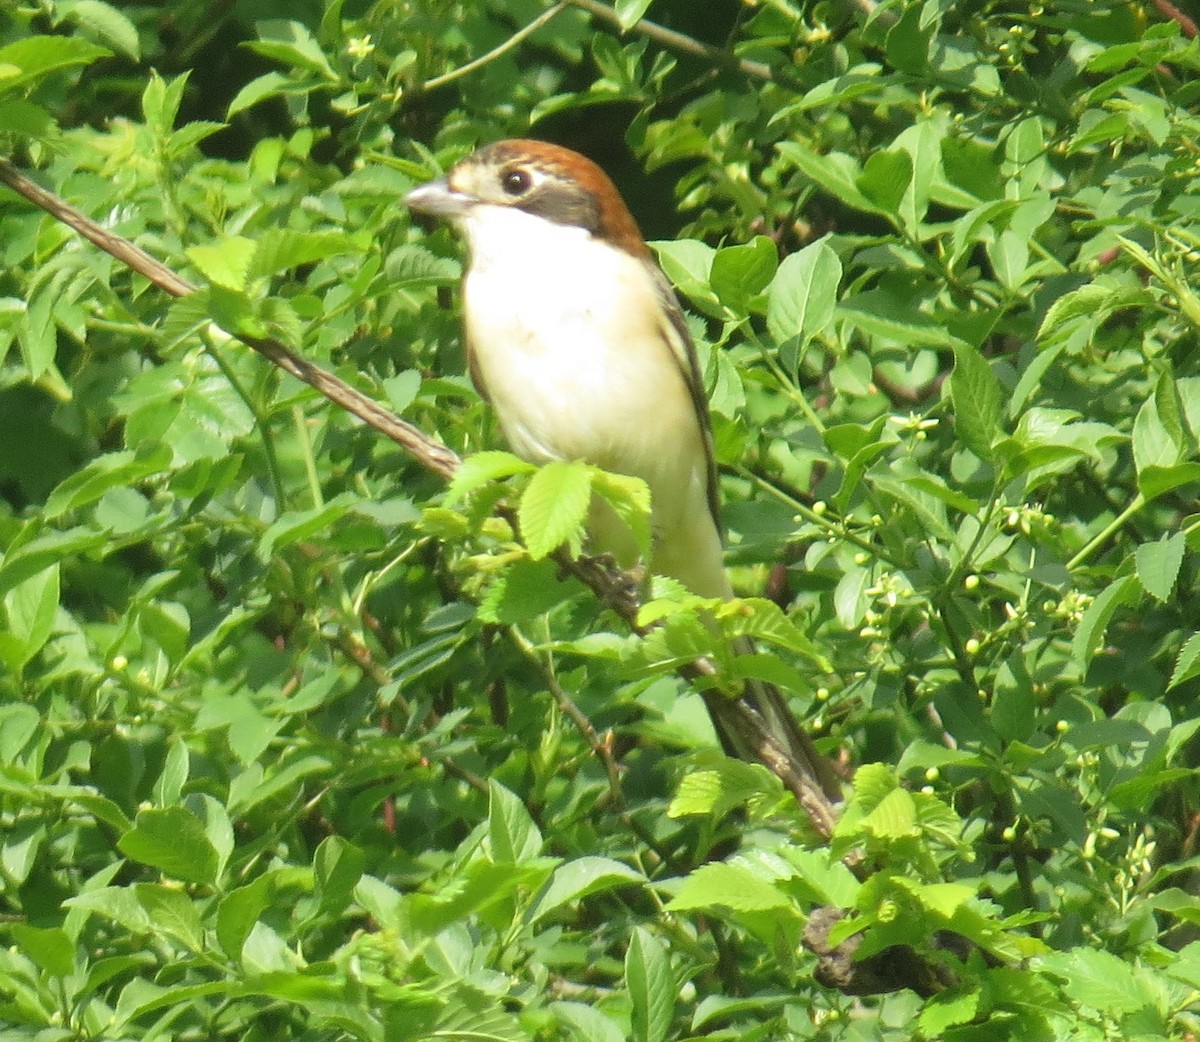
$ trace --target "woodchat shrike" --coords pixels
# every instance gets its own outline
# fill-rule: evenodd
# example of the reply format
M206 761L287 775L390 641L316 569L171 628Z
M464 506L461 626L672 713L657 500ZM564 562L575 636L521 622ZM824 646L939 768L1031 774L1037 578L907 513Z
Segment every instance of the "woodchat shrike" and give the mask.
M718 598L734 596L723 563L717 480L707 402L694 346L677 299L614 184L594 162L564 147L517 138L488 145L461 161L444 177L416 188L405 199L410 209L449 220L465 238L469 256L462 292L465 339L471 375L482 396L490 402L512 451L530 461L579 460L645 481L651 492L653 537L651 569L674 578L697 595ZM774 687L752 682L746 696L787 751L802 760L832 798L837 797L837 781ZM593 545L629 567L633 541L615 514L598 503L590 515L589 534Z

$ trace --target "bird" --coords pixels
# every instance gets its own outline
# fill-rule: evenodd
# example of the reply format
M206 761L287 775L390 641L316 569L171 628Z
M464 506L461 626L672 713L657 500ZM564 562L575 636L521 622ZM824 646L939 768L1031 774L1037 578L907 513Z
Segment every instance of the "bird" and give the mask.
M472 382L494 411L508 447L527 461L579 460L609 471L642 479L650 489L652 538L650 570L674 579L698 597L728 599L735 597L724 563L718 484L708 404L695 348L680 303L615 185L599 165L578 152L550 142L521 138L489 143L458 162L442 177L414 188L404 199L410 210L448 221L466 242L467 258L461 293L465 349ZM751 681L744 696L787 752L800 760L832 799L839 786L827 760L818 754L777 688ZM589 544L627 566L635 549L627 530L599 499L589 514ZM715 721L727 752L747 754Z

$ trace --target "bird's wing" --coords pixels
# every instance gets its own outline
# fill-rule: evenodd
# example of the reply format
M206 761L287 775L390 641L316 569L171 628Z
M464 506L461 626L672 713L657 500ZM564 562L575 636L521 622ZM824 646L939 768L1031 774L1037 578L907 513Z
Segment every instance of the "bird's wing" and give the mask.
M652 271L654 285L662 306L661 313L664 317L661 332L683 377L691 398L705 454L708 506L718 533L723 532L721 520L711 422L706 394L695 347L677 296L663 272L651 262L646 262Z

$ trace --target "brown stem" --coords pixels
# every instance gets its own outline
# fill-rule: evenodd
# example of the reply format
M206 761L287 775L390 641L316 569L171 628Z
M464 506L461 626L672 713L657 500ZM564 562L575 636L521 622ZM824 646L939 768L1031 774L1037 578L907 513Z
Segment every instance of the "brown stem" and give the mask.
M718 66L728 66L754 78L770 81L774 79L774 74L770 67L764 63L737 58L729 52L703 43L691 37L641 18L628 30L650 39L670 50L700 57ZM613 8L597 0L567 0L570 4L623 30L619 17Z

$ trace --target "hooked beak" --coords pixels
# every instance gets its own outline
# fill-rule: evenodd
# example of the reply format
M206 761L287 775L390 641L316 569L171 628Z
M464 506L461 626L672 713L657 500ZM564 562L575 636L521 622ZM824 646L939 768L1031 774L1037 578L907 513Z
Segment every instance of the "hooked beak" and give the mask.
M412 211L437 217L450 218L461 216L469 207L471 200L469 196L453 191L447 178L443 177L419 186L408 193L404 198L405 203Z

